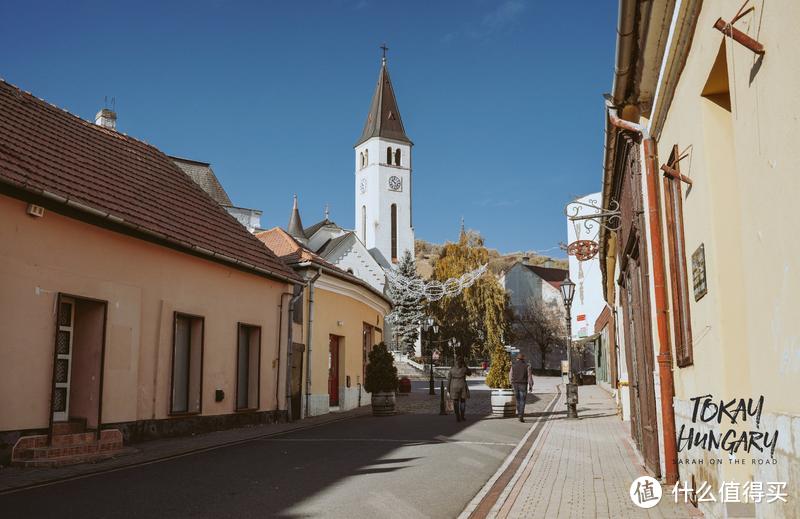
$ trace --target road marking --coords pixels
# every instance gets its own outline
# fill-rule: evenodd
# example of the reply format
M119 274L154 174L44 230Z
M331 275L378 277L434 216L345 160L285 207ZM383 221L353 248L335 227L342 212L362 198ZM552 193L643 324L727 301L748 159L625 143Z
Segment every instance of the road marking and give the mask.
M441 444L460 444L471 445L494 446L516 446L518 443L506 442L492 442L448 439L446 438L442 439L438 438L432 439L403 439L381 438L265 438L258 440L264 442L362 442L392 443L423 444L430 444L434 445Z

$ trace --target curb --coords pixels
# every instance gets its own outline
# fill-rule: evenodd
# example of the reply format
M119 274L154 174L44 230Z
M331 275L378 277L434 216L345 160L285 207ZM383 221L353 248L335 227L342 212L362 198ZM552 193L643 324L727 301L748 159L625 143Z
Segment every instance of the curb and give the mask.
M560 384L555 394L537 419L532 423L530 428L502 464L471 501L458 517L458 519L479 518L487 517L494 512L499 503L502 504L501 497L507 494L508 487L518 478L520 471L524 469L528 460L545 425L547 416L552 411L562 394ZM506 473L512 469L511 464L523 457L526 456L519 463L502 491L493 498L489 494L493 488ZM488 506L490 510L480 511L479 508L484 508ZM530 445L524 453L523 448L530 442Z

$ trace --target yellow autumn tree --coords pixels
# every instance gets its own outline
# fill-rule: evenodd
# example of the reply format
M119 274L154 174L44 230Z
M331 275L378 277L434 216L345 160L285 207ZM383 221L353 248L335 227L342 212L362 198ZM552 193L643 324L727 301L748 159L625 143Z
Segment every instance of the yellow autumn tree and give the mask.
M491 355L491 367L487 381L493 387L508 387L508 372L510 368L510 360L503 343L509 341L509 322L508 299L504 289L494 275L488 271L470 287L455 296L447 297L429 304L429 309L440 324L440 338L454 337L461 343L460 351L453 352L468 359ZM481 236L477 232L461 230L458 243L446 243L434 268L432 278L442 282L450 278L456 278L489 262L489 253Z

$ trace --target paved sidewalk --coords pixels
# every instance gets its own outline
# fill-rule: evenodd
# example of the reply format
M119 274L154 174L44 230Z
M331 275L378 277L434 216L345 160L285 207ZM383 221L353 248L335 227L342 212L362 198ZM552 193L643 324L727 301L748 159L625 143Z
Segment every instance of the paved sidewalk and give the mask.
M617 417L614 400L599 386L580 386L579 420L565 419L565 403L563 394L549 415L544 418L543 427L519 468L486 517L497 518L640 518L674 518L703 517L694 507L673 503L670 488L665 488L661 502L654 508L647 510L636 507L629 497L629 488L634 479L646 473L630 442L628 426Z

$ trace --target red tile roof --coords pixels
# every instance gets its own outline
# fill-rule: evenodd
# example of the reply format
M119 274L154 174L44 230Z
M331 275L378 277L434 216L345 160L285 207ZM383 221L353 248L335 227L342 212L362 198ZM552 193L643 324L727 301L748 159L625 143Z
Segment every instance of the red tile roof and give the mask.
M297 275L212 199L166 155L153 146L120 133L90 123L0 80L0 182L68 205L92 216L105 218L111 227L122 226L147 239L272 277L298 281Z
M560 288L561 283L564 281L568 273L567 269L553 268L540 266L528 265L524 265L536 274L541 278L556 288Z
M364 287L376 294L390 304L392 303L385 294L379 291L361 279L331 263L302 245L286 231L278 227L265 231L256 233L256 237L277 254L282 260L291 265L308 262L314 265L323 267L330 274L339 278Z

